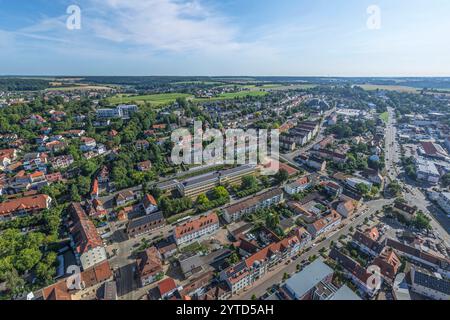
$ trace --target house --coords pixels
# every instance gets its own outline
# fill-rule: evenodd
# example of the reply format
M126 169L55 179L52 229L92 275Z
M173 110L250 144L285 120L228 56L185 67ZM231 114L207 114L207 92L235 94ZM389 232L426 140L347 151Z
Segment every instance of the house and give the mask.
M150 214L158 210L157 202L156 201L152 195L148 194L146 194L143 199L143 200L142 204L146 214Z
M326 149L322 149L314 150L314 149L310 151L311 154L320 158L332 161L338 163L345 163L347 160L347 156L344 154L333 151Z
M300 193L311 187L311 184L307 176L304 176L291 183L287 184L284 188L285 192L291 195L295 194Z
M382 185L384 181L384 178L378 170L376 170L368 168L363 171L362 175L366 178L371 182L377 185Z
M357 247L362 251L367 254L374 257L378 256L384 249L384 244L377 241L380 238L378 230L375 226L374 228L368 229L363 232L357 230L354 234L352 238L352 244Z
M81 137L80 141L81 141L80 149L82 152L86 152L94 150L96 148L97 144L95 139L88 137Z
M374 297L380 289L382 281L382 277L378 278L378 286L369 279L373 275L371 273L354 260L341 252L337 248L332 248L329 257L337 262L345 271L345 276L353 282L358 288L362 292L370 297Z
M146 160L148 161L144 161L137 164L137 167L138 171L145 172L150 171L152 167L152 164L150 160Z
M72 225L71 223L70 230L71 245L74 249L76 258L84 270L85 270L107 259L107 256L103 241L98 233L96 228L92 221L88 217L85 211L82 207L80 203L72 203L69 209Z
M95 199L91 201L86 201L86 210L87 214L91 217L98 217L100 218L106 216L108 212L107 211L104 207L103 203L98 199Z
M63 169L68 167L72 164L74 163L74 159L72 155L61 155L63 156L59 156L51 158L50 161L51 166L55 169Z
M109 171L107 167L105 166L104 165L98 175L98 182L101 184L108 183L109 181Z
M219 221L218 217L216 213L212 213L205 215L198 218L185 223L176 227L174 231L174 237L176 242L178 246L190 243L195 240L207 235L210 235L215 232L219 229Z
M313 238L316 238L321 235L329 232L336 228L336 227L340 225L342 218L336 211L332 210L330 214L312 223L307 225L307 231L311 234Z
M223 209L223 216L226 222L230 223L234 221L239 221L245 215L253 213L262 208L267 208L280 203L284 200L284 195L282 190L277 188L264 193L253 197L249 199L238 202Z
M178 252L178 249L176 244L172 237L168 239L166 238L159 241L154 244L160 253L163 260L167 260Z
M214 279L214 272L212 270L203 273L197 277L193 279L187 284L183 288L183 290L179 294L184 297L188 296L196 299L200 299L207 294L207 291Z
M161 299L167 299L171 297L177 291L181 288L176 285L176 284L173 278L168 278L158 283L158 290L161 297Z
M107 260L79 273L81 285L78 287L70 282L72 279L68 277L63 279L52 285L33 293L37 300L92 300L96 299L98 290L106 283L111 281L113 277L112 270Z
M405 218L407 222L408 221L411 221L415 219L416 215L418 210L417 207L413 207L401 202L397 201L396 201L393 207L393 211L399 214Z
M136 270L142 287L152 283L161 279L164 275L164 271L163 271L161 254L159 252L154 246L152 246L140 254L136 262L137 266Z
M148 141L144 140L139 140L135 142L135 146L137 150L146 150L150 147L150 143Z
M378 266L380 269L381 275L387 283L393 284L396 275L401 265L401 261L400 260L395 253L392 248L385 247L379 256L375 258L372 264Z
M299 240L300 249L305 247L312 241L312 237L310 233L303 227L300 227L295 230L295 234Z
M95 178L93 181L93 182L91 190L91 200L97 199L99 196L99 186L98 179Z
M345 218L348 218L353 215L356 209L355 205L354 205L353 201L347 200L348 201L343 201L338 204L337 209L336 209L339 214Z
M0 203L0 220L8 220L18 216L26 215L36 213L46 209L49 209L53 198L47 195L41 194L39 195L31 196L9 200Z
M162 227L166 224L164 217L161 212L156 212L142 217L131 220L128 224L127 229L127 233L129 237L134 237L138 235L142 234L158 229Z
M128 203L135 200L135 196L133 191L129 190L125 191L123 191L117 194L115 198L116 204L118 206L123 206Z
M313 156L309 156L306 161L306 165L321 172L325 172L327 165L327 161L323 159Z
M334 182L330 181L326 181L320 184L324 187L324 189L331 197L335 198L340 197L341 193L342 195L343 188L338 184Z

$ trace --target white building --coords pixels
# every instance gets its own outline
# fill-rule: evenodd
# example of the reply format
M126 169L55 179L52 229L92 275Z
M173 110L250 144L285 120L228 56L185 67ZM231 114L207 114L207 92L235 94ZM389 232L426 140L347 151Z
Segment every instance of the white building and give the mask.
M213 233L219 229L219 221L218 217L216 213L212 213L207 215L199 217L199 218L188 222L176 227L174 231L174 235L177 245L182 245L190 243L197 239L201 238L204 236L209 235Z
M436 184L439 182L440 176L439 172L436 166L432 161L426 160L422 158L417 158L416 161L416 168L417 178L420 180L425 181L431 184Z

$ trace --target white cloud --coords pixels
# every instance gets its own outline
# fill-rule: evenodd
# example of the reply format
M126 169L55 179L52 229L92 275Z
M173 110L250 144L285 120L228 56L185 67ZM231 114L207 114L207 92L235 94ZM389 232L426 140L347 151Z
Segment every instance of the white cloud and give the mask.
M147 46L159 50L168 50L177 52L189 50L209 50L213 48L221 50L239 49L241 44L234 39L238 31L223 17L207 8L198 1L183 2L170 0L150 0L146 1L136 0L92 0L95 6L99 6L106 15L93 18L84 24L92 28L96 36L115 42L134 45Z

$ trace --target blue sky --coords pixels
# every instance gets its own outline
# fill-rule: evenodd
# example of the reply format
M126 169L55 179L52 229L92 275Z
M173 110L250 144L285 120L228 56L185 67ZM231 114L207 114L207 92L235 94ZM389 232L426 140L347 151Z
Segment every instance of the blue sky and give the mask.
M315 76L450 76L450 0L213 0L0 0L0 74L45 75L256 75ZM66 29L67 7L74 4L81 8L81 30ZM367 9L371 4L380 7L381 29L371 31L366 24L369 17Z

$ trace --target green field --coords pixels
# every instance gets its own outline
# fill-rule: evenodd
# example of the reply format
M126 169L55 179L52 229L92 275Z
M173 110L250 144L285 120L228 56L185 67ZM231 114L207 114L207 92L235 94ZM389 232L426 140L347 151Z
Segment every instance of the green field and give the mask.
M255 97L259 97L264 96L268 94L268 92L262 91L258 91L255 90L251 91L243 91L232 93L224 93L219 95L219 96L211 98L194 98L193 101L196 102L214 101L223 100L227 100L246 97L248 96Z
M358 85L365 90L371 91L378 90L395 91L407 93L416 93L420 92L420 89L415 88L406 86L398 85L375 85L368 84L364 85Z
M389 121L389 113L387 112L383 112L385 113L380 114L380 119L386 123Z
M154 106L160 106L172 103L178 98L188 98L193 96L188 94L174 93L168 94L161 94L143 95L137 96L117 95L108 99L108 102L112 104L131 103L143 104L148 103Z

